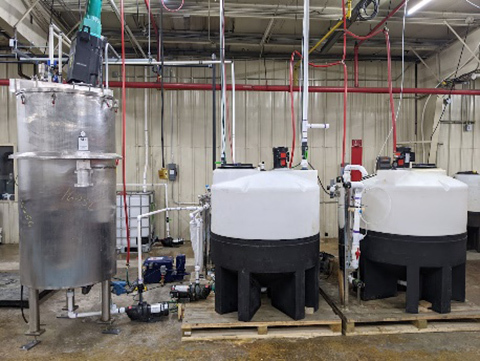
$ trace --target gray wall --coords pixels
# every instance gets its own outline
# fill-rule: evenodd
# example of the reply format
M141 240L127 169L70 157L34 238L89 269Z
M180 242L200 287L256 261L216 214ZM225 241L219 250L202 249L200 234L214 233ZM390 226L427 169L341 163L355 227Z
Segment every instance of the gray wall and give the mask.
M171 202L195 202L212 178L212 93L199 91L165 91L165 153L166 163L170 163L172 148L174 161L179 165L179 177L176 183L170 183L169 197ZM288 93L237 92L236 141L237 161L257 164L263 160L271 168L273 146L291 146L290 98ZM157 173L161 167L160 92L156 90L127 89L127 183L141 183L145 156L144 135L145 96L148 102L147 113L150 147L148 151L150 163L148 183L160 183ZM310 130L310 162L319 172L320 177L326 184L338 174L341 157L343 111L343 94L310 94L310 122L315 123L330 123L330 130ZM363 161L369 171L373 171L374 161L390 129L391 120L389 110L388 95L349 94L348 121L347 160L349 160L351 139L363 139L364 149ZM237 83L280 85L285 85L288 78L288 62L239 61L235 64ZM16 144L15 108L14 97L5 86L0 89L0 144ZM414 99L407 96L402 103L402 110L398 122L398 141L416 140ZM17 205L0 201L0 225L4 227L4 242L18 243ZM386 62L360 63L361 86L386 87ZM332 68L327 70L319 69L312 70L311 85L338 86L343 85L343 72L341 68ZM173 81L205 83L211 81L211 70L200 68L178 68L173 70ZM323 235L336 236L336 204L327 203L321 205L321 231ZM188 239L188 213L172 214L173 221L172 234ZM144 69L140 67L129 67L127 81L144 81ZM0 69L0 78L16 77L16 68L3 65ZM117 152L121 153L121 112L117 116ZM405 87L414 87L413 67L408 67L406 75ZM156 206L161 209L164 205L163 192L157 189ZM394 80L400 76L400 64L394 64ZM163 226L160 218L157 222L158 233L163 236ZM111 66L111 80L120 80L113 75L120 70ZM300 160L300 148L296 148L295 159ZM322 194L322 202L331 202L327 195ZM386 148L387 155L391 155L391 141ZM115 89L115 95L120 99L120 89ZM349 66L349 74L353 79L353 68ZM170 134L173 117L173 141ZM120 183L121 173L119 168L117 177ZM170 80L168 71L165 80ZM399 78L395 86L400 85ZM218 125L217 134L221 131Z

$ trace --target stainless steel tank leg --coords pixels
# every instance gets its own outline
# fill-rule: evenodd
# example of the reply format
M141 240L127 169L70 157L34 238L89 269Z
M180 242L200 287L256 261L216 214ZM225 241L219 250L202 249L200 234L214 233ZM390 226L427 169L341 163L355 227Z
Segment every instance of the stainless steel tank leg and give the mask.
M33 336L38 336L42 334L42 333L46 331L40 328L40 323L39 300L39 292L37 289L29 288L29 324L28 322L29 327L28 332L27 330L26 335Z
M102 309L101 322L110 322L111 318L110 308L111 304L110 279L102 282Z

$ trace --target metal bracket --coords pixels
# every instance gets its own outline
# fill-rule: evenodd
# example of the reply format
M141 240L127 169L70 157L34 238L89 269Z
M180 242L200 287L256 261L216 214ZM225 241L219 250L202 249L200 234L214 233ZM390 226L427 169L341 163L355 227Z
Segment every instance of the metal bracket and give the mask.
M23 345L19 348L23 351L28 351L34 347L41 343L41 341L36 339L35 339Z

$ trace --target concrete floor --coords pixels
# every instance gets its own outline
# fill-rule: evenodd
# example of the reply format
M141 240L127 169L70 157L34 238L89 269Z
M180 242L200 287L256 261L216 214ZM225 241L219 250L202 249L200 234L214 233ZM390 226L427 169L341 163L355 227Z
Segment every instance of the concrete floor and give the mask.
M42 322L48 331L40 337L42 343L30 351L20 351L19 347L30 339L23 334L27 328L18 309L0 309L0 360L116 360L307 360L340 360L344 361L357 360L449 360L480 360L480 333L421 334L356 337L337 337L302 340L283 340L200 342L194 343L181 341L180 323L174 315L160 323L147 324L133 323L125 316L117 316L114 327L120 329L120 335L105 335L100 332L105 328L93 319L72 320L55 318L64 304L64 292L55 292L42 301L41 308ZM468 274L470 287L467 291L468 299L480 305L480 254L469 253ZM18 270L18 246L1 245L0 250L0 271ZM88 296L78 295L77 301L82 311L98 310L100 303L99 287L95 286ZM168 287L152 289L147 295L147 300L168 300ZM191 256L189 245L184 245L181 249L167 250L160 248L155 250L155 254L173 254L184 252ZM126 306L133 302L132 296L113 297L117 305ZM125 275L125 260L119 260L119 276ZM334 250L335 246L334 241L328 241L322 247L328 250ZM131 269L132 274L137 270Z

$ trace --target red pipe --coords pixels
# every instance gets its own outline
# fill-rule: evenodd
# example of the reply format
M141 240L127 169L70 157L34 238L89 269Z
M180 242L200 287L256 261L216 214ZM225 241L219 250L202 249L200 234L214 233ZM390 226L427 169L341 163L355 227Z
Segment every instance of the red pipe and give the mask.
M403 94L453 95L480 96L480 90L453 90L441 88L403 88ZM290 86L284 86L260 85L238 84L235 87L236 91L255 92L290 92ZM212 91L212 84L188 83L164 83L164 89L169 90L202 91ZM360 88L348 87L348 93L367 94L389 94L389 89L380 87L364 87ZM126 88L149 89L160 89L162 82L126 82ZM309 86L309 92L316 93L344 93L344 87L333 87ZM117 81L113 81L108 83L111 88L120 88L122 83ZM0 79L0 86L9 86L9 79ZM392 88L393 94L401 94L401 88ZM293 88L294 92L302 91L298 86ZM216 85L216 90L220 90L220 85ZM227 89L231 90L232 86L228 84Z
M403 88L403 94L423 94L446 95L450 94L455 95L459 95L480 96L480 90L454 90L439 88ZM238 84L234 87L236 91L269 92L290 92L290 88L288 85L284 86L278 85L260 85ZM212 84L188 83L164 83L164 89L169 90L204 91L212 91ZM365 94L389 94L389 88L373 87L369 87L355 88L349 87L347 92ZM344 87L335 87L309 86L309 92L316 93L342 93L345 91ZM147 88L158 89L161 87L161 82L126 82L126 87L143 89ZM113 88L117 88L121 87L121 82L111 81L108 85ZM401 88L392 88L394 94L401 94ZM296 86L292 88L295 93L301 91L300 87ZM232 86L227 84L227 90L231 90ZM220 85L217 85L215 89L220 90ZM9 85L3 84L0 78L0 85Z
M373 28L367 36L368 37L369 35L374 33L380 28L393 16L405 5L406 1L407 0L404 0L394 9L379 23ZM358 58L358 50L359 46L366 40L361 40L360 42L356 44L354 50L356 54L354 61L355 61L354 71L355 87L359 87L359 82L358 63L359 59Z
M354 48L354 85L357 89L359 86L359 49L357 43Z

